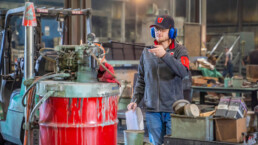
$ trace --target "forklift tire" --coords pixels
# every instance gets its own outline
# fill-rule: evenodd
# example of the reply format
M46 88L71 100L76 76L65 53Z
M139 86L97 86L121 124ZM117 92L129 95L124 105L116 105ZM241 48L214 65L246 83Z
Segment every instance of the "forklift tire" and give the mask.
M24 122L25 124L25 119L24 117L21 125L21 126L20 141L21 139L22 145L24 142L24 137L25 131L23 127Z
M0 132L0 145L4 145L5 141L2 136Z

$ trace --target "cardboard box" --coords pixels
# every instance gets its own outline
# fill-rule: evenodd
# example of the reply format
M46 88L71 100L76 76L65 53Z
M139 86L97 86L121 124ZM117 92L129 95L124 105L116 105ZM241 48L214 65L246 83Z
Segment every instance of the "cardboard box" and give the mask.
M213 141L214 139L214 119L212 119L212 116L204 117L189 117L185 115L183 115L171 114L171 137L178 138L189 139L207 141Z
M199 86L206 85L207 84L207 80L196 78L194 79L193 80L193 85L195 86Z
M218 78L212 77L207 77L199 76L196 76L192 77L192 79L193 85L198 86L207 85L208 80L211 80L212 79L216 81L217 82L218 82Z
M246 118L242 118L240 119L236 119L238 120L232 119L215 119L215 125L216 137L216 141L229 142L237 143L242 142L243 142L242 132L247 132L246 122Z
M225 117L235 119L243 118L245 117L247 112L247 108L245 103L242 98L236 97L232 97L230 101L230 103L228 109L227 116Z
M219 81L218 78L214 77L203 77L203 79L208 80L212 79L216 81L217 83Z
M204 78L197 76L199 77L192 77L192 79L193 85L198 86L206 85L207 84L207 80L203 79Z
M246 68L246 77L248 81L252 82L256 82L258 79L258 70L257 72L258 68L258 65L247 65Z
M216 110L215 116L220 117L226 117L228 110L228 106L230 102L231 97L229 96L230 97L225 96L223 97L221 97L220 100L218 107Z

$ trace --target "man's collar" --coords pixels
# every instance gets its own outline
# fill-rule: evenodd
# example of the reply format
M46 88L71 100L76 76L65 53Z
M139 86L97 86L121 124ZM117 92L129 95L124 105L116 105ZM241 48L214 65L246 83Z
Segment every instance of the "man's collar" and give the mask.
M175 40L173 38L172 41L169 47L170 50L175 48ZM158 40L154 40L154 44L157 45L159 45L157 41Z

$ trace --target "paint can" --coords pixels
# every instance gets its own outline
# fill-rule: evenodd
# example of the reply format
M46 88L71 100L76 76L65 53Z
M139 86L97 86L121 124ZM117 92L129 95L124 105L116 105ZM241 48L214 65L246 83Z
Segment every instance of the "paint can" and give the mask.
M125 145L143 145L144 139L144 130L124 130L124 137Z

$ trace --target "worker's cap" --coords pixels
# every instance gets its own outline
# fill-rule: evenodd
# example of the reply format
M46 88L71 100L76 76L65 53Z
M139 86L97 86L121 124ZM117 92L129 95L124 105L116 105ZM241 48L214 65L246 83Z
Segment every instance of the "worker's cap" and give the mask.
M166 29L174 28L174 21L172 17L168 15L159 15L161 16L157 16L157 17L154 24L149 27L156 27L156 26L161 28Z

